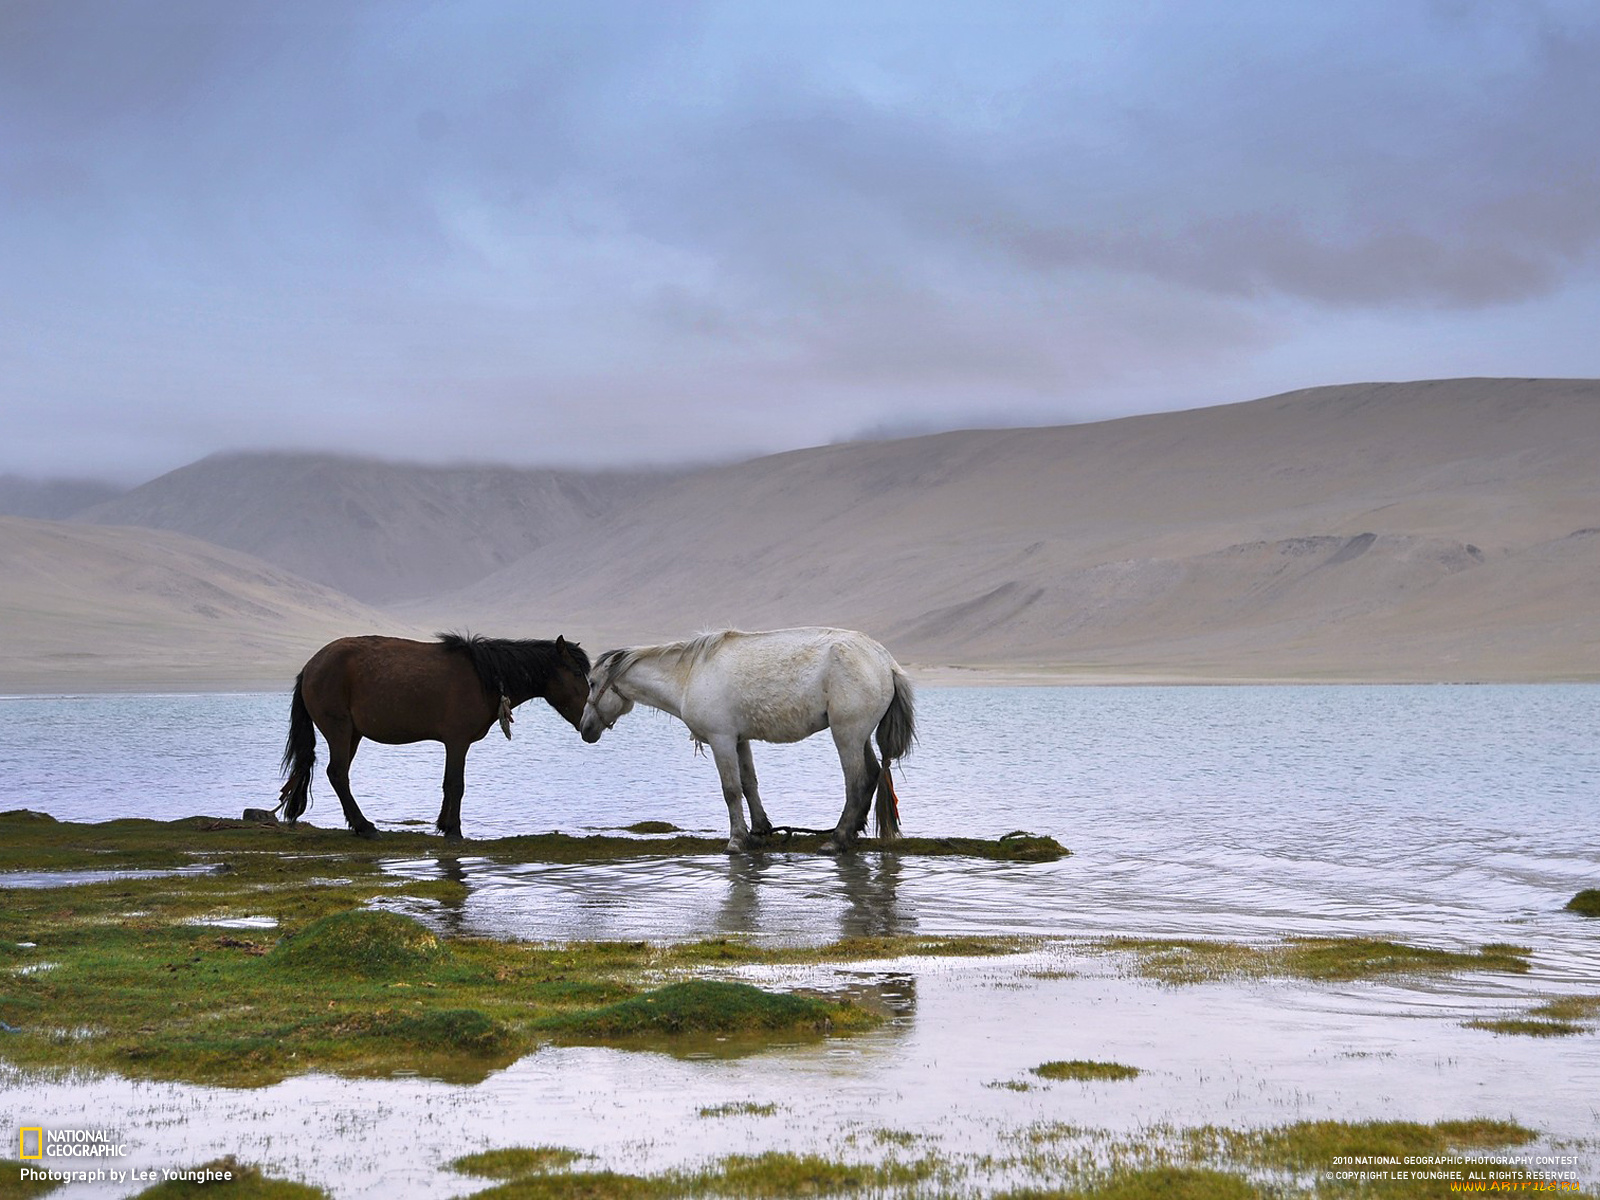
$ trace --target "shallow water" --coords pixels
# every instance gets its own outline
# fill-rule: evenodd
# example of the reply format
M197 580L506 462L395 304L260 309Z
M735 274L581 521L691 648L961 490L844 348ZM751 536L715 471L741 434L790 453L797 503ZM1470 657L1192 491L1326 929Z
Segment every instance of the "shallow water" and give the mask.
M417 904L413 911L449 929L531 938L689 938L727 934L798 943L862 934L1023 932L1064 940L1112 933L1263 940L1289 934L1361 934L1452 947L1508 940L1534 949L1531 975L1332 985L1277 981L1174 989L1122 976L1115 961L1054 941L1029 958L976 962L912 960L842 971L753 973L759 979L840 986L885 977L914 1002L895 1025L871 1036L736 1060L684 1060L598 1049L545 1049L473 1088L405 1078L380 1082L300 1079L252 1094L119 1081L53 1083L0 1077L0 1110L22 1122L78 1122L87 1103L167 1167L234 1152L355 1196L459 1195L476 1185L437 1173L450 1156L489 1146L540 1143L587 1149L618 1170L659 1169L714 1154L792 1148L875 1156L872 1128L905 1129L948 1152L993 1152L1028 1123L1048 1119L1115 1131L1214 1122L1245 1126L1314 1118L1512 1116L1558 1139L1591 1137L1600 1120L1600 1036L1536 1040L1463 1029L1461 1020L1522 1010L1544 995L1600 991L1600 925L1560 911L1571 894L1600 880L1600 689L1580 687L925 689L919 697L920 744L898 780L909 834L995 836L1017 828L1054 835L1075 854L1052 865L865 855L840 861L789 849L751 858L651 858L604 864L505 866L440 843L440 857L391 862L400 875L463 878L471 892L458 908ZM287 705L283 696L10 698L0 704L0 808L39 808L63 819L224 814L274 802ZM727 829L713 769L674 721L641 711L590 748L546 709L526 707L509 746L495 733L469 757L464 823L468 835L617 828L648 817L710 834ZM817 738L798 747L757 747L763 794L775 822L830 824L843 797L831 744ZM354 770L357 795L380 826L431 818L437 808L438 748L364 747ZM1149 1072L1128 1084L1045 1084L1025 1093L992 1087L1049 1058L1127 1061ZM778 1117L698 1118L699 1107L740 1100L779 1103ZM324 785L314 819L336 824L339 809Z

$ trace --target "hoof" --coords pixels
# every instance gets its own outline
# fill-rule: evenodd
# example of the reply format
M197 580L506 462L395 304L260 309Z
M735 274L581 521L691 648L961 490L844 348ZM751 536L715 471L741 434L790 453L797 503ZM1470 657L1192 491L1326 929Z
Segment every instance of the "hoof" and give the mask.
M725 853L731 855L736 855L748 852L749 848L749 844L748 839L743 839L731 838L725 848Z
M354 829L353 832L356 837L366 840L378 840L380 836L379 830L371 824Z
M850 853L854 847L850 844L842 843L831 837L823 843L819 849L821 853L829 855L841 855Z
M764 838L772 834L773 828L770 821L763 821L751 828L751 836L755 837Z
M464 841L464 837L459 829L443 831L443 839L449 842L459 842Z

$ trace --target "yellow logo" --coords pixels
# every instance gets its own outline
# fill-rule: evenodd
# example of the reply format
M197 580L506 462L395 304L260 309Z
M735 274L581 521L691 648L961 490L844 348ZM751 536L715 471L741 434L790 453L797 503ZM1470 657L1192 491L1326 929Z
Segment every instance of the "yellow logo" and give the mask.
M42 1127L34 1127L19 1129L19 1157L24 1160L38 1160L43 1158L43 1145L44 1141ZM31 1154L28 1149L29 1141L28 1134L34 1134L34 1149Z

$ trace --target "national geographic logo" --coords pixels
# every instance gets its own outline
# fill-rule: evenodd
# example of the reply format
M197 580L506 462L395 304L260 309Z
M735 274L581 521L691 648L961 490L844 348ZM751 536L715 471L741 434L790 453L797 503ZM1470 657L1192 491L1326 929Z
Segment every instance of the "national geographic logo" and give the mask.
M109 1130L94 1128L53 1129L46 1130L42 1127L19 1127L19 1159L26 1161L38 1161L46 1159L120 1158L128 1154L128 1146L120 1141L118 1135Z

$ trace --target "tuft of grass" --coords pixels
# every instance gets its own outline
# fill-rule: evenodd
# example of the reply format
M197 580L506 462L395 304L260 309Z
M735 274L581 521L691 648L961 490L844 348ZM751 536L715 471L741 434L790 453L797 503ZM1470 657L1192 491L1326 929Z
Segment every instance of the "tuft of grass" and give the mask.
M1239 1175L1207 1168L1166 1166L1117 1169L1098 1179L1075 1188L1042 1190L1028 1189L1004 1193L1000 1200L1260 1200L1267 1194Z
M679 1195L728 1195L742 1197L781 1197L827 1195L908 1187L928 1177L933 1166L926 1162L908 1163L849 1164L818 1156L771 1151L756 1156L736 1155L723 1158L699 1174L680 1174L671 1180Z
M680 828L670 822L658 820L643 820L625 827L626 832L637 834L660 834L679 833L683 832Z
M1565 910L1573 912L1586 917L1600 917L1600 889L1584 889L1575 894L1565 906Z
M369 979L389 979L422 974L445 959L449 953L434 933L418 921L385 911L355 910L328 916L281 940L267 958L276 968L317 975L354 975Z
M1525 973L1529 969L1527 948L1493 943L1471 952L1450 951L1367 938L1295 938L1261 948L1228 942L1117 938L1094 943L1100 949L1134 954L1139 974L1173 985L1248 978L1295 978L1316 981L1348 981L1394 975L1445 974L1471 970Z
M1049 1080L1075 1080L1079 1081L1122 1080L1135 1078L1142 1073L1139 1069L1118 1063L1087 1060L1059 1060L1046 1062L1032 1069L1033 1074Z
M158 1183L138 1193L136 1200L205 1200L210 1197L219 1200L329 1200L329 1194L322 1189L305 1184L266 1176L256 1167L238 1162L231 1156L201 1165L193 1170L210 1170L231 1173L232 1179L204 1183L190 1180L172 1180Z
M560 1172L526 1175L491 1188L472 1193L472 1200L653 1200L680 1195L664 1177L644 1177L607 1171L590 1172Z
M1485 1030L1499 1034L1539 1037L1571 1036L1591 1031L1591 1027L1580 1023L1600 1015L1600 996L1569 996L1554 999L1534 1007L1522 1016L1474 1019L1463 1023L1466 1027Z
M1600 996L1568 996L1549 1001L1530 1010L1530 1015L1558 1020L1575 1021L1600 1017Z
M1475 1019L1464 1022L1465 1027L1489 1031L1498 1034L1538 1037L1551 1037L1570 1036L1585 1032L1585 1027L1574 1022L1542 1019L1509 1017L1492 1019Z
M1190 1147L1211 1153L1220 1152L1237 1161L1254 1166L1293 1171L1327 1171L1335 1157L1352 1156L1402 1157L1499 1148L1525 1144L1538 1136L1535 1131L1508 1121L1483 1118L1440 1122L1430 1125L1404 1121L1375 1121L1356 1123L1327 1120L1307 1121L1260 1131L1239 1132L1206 1127L1189 1133Z
M876 1018L849 1003L833 1003L805 996L765 991L748 984L711 980L692 980L672 984L600 1009L545 1018L538 1027L557 1036L559 1040L608 1043L702 1034L743 1035L781 1032L823 1034L839 1027L856 1028L875 1023Z
M697 1115L702 1118L715 1118L735 1116L771 1116L777 1114L778 1106L773 1103L760 1103L744 1101L702 1107L697 1110Z
M485 1178L507 1180L560 1170L590 1156L580 1152L560 1147L530 1147L489 1150L458 1157L450 1162L450 1168L459 1173Z

